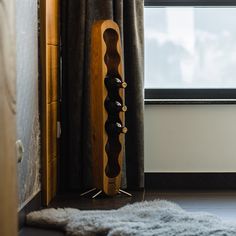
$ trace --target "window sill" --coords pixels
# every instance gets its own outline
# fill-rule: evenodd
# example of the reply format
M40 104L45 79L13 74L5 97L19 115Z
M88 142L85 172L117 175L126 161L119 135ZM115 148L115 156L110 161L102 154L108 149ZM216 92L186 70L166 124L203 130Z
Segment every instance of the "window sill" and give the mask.
M210 105L217 105L221 104L230 105L235 105L236 103L236 99L145 99L144 101L146 106L147 105Z

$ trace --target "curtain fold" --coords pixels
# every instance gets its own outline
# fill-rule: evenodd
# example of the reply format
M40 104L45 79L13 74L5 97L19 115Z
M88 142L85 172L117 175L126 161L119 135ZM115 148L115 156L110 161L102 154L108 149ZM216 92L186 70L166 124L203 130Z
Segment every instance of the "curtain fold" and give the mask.
M143 64L144 55L143 48L144 44L143 35L143 0L69 0L67 1L62 1L61 25L62 39L62 138L62 153L60 163L60 186L62 190L68 188L71 190L81 189L92 187L91 127L90 106L90 81L89 74L91 27L94 21L104 19L111 19L118 23L121 31L122 45L124 52L124 67L125 79L128 84L126 91L126 102L128 109L126 116L126 125L129 131L126 136L126 159L124 163L123 174L123 187L127 186L131 189L135 189L144 187L144 162L143 117Z

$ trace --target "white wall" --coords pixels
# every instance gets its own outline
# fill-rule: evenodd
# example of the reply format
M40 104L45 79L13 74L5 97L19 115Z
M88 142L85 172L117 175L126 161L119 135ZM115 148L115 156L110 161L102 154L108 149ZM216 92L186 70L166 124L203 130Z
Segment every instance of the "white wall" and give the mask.
M145 105L145 171L149 172L236 172L236 105Z

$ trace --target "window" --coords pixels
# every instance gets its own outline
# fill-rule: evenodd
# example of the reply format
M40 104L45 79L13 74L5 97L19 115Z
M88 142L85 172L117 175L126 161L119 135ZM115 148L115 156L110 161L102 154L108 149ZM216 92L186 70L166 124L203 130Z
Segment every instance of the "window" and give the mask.
M194 1L190 0L182 1L172 1L150 0L145 2L144 18L145 32L145 97L147 100L172 101L205 101L229 103L236 103L236 1Z

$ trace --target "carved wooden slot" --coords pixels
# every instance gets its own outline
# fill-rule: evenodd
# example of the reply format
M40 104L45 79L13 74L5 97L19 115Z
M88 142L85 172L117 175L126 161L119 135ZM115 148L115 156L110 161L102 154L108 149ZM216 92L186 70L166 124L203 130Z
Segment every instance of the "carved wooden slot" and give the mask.
M126 109L125 102L125 90L126 84L123 77L122 52L119 28L116 23L110 20L105 20L101 21L95 22L92 28L91 49L91 66L90 70L91 82L91 101L92 113L93 155L93 163L94 187L101 190L106 194L110 196L114 195L119 192L121 181L122 164L124 153L124 149L125 139L124 134L128 131L124 124L125 124L125 113Z

